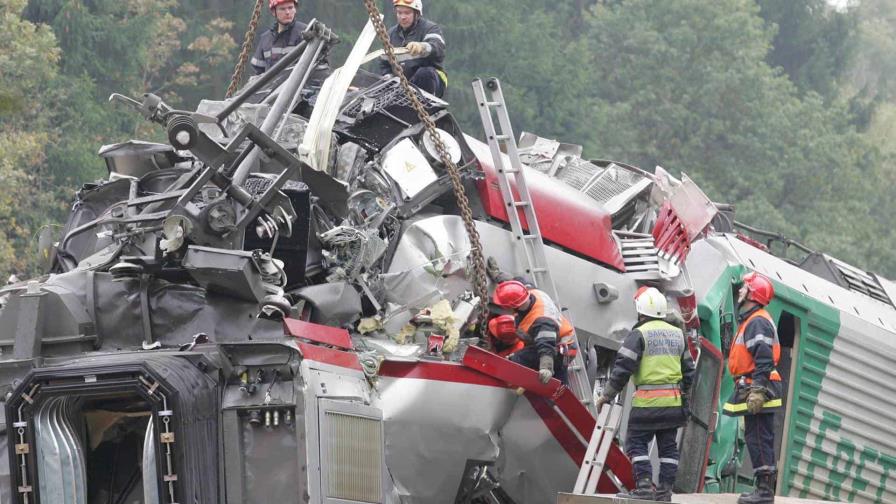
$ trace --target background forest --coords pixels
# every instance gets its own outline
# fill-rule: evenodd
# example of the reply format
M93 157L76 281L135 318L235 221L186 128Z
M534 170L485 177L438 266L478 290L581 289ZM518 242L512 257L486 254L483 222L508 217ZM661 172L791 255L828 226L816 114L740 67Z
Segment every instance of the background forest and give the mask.
M451 82L447 96L464 127L473 134L481 132L468 83L476 76L500 76L517 129L584 145L587 157L625 161L649 170L658 164L675 173L686 172L716 201L736 203L739 221L775 231L871 270L896 277L896 232L893 227L896 133L896 0L852 0L833 7L824 0L424 0L426 16L443 25L449 47L447 66ZM43 226L61 224L80 185L106 176L105 164L95 155L100 146L138 136L157 137L159 132L132 112L106 102L112 91L137 96L145 92L159 93L179 107L194 109L201 98L221 99L227 87L255 1L245 0L0 0L0 281L12 273L24 276L38 272L37 235ZM344 37L331 61L340 63L367 18L361 0L301 0L299 19L318 17ZM262 25L274 22L265 8Z

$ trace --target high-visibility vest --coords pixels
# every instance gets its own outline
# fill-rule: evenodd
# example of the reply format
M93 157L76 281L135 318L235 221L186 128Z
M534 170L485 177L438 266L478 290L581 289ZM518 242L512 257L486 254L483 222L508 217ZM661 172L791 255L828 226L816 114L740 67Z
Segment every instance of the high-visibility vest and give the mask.
M564 317L559 309L550 297L542 291L535 289L530 289L530 294L532 294L535 300L533 305L527 314L519 324L519 330L528 335L530 329L537 319L542 318L549 318L555 321L560 328L558 334L558 348L564 344L569 350L568 356L571 358L577 354L577 348L575 344L575 333L574 328L570 322Z
M776 327L772 318L765 309L761 308L752 314L740 324L729 354L728 366L731 374L736 380L743 376L746 383L752 383L751 375L755 369L755 362L751 353L744 341L745 330L749 323L755 319L760 317L769 321L773 328L773 335L759 335L754 337L754 342L758 338L772 346L774 366L778 365L780 359L781 349ZM781 377L777 370L771 370L770 381L782 381Z
M684 334L680 329L662 320L650 320L637 328L642 336L644 349L639 366L632 379L636 389L632 403L632 407L651 408L680 407L682 403L680 385L682 379L681 358L687 348Z

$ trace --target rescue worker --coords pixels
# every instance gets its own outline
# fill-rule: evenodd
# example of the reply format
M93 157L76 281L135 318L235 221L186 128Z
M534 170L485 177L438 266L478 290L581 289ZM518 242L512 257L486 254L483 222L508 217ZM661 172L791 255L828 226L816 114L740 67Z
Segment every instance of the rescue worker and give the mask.
M518 333L514 316L507 314L502 314L489 319L488 326L489 333L492 339L492 345L498 355L502 357L507 357L524 348L525 344L520 338Z
M639 321L627 336L618 352L607 384L597 403L598 411L624 389L631 376L636 389L632 402L625 447L632 462L636 488L620 497L670 502L679 460L679 454L676 438L677 429L685 424L687 417L687 395L695 374L695 366L682 331L664 320L668 310L666 297L656 288L641 287L635 295L635 305ZM652 468L648 448L655 437L660 463L658 486L654 492Z
M422 0L393 0L397 22L389 31L390 42L394 48L407 48L408 54L399 55L398 59L404 74L412 84L425 91L438 97L443 97L448 81L443 65L446 46L445 40L439 25L423 17ZM384 55L380 61L382 75L390 75L393 69Z
M281 58L302 42L302 36L307 27L305 23L296 20L298 5L298 0L269 0L269 7L276 20L275 24L269 30L262 33L254 54L251 60L251 64L255 71L256 75L262 74L269 69ZM329 64L324 60L318 64L311 79L312 82L322 82L329 72Z
M540 381L546 384L553 377L567 384L567 364L576 354L574 329L570 322L564 317L552 299L545 293L537 289L527 287L517 279L498 283L493 295L493 303L498 306L513 311L518 333L526 346L507 357L512 361L538 371Z
M782 379L776 368L780 358L780 345L775 324L765 308L774 296L774 287L768 278L755 272L749 272L742 277L743 283L738 294L738 312L739 326L728 357L729 372L735 380L735 390L722 409L727 416L744 416L745 437L754 471L754 490L740 495L738 504L765 504L774 502L776 469L775 454L774 413L783 408L782 397L783 388Z

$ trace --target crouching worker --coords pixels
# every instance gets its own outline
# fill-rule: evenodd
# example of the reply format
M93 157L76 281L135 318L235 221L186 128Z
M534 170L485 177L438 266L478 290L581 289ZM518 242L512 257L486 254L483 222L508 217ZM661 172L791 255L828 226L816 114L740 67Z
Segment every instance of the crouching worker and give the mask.
M667 312L667 302L665 296L655 288L641 288L634 298L639 321L625 339L617 354L607 386L597 402L598 411L624 388L631 377L636 388L631 409L625 446L627 454L632 462L636 488L620 497L671 502L672 490L678 468L679 454L676 438L677 429L686 423L687 393L694 377L695 368L682 331L664 320ZM648 448L655 436L660 464L659 485L654 492L652 468Z
M524 348L525 344L519 337L516 326L516 321L513 315L505 314L494 317L489 320L488 327L492 345L498 355L502 357L507 357Z
M576 352L573 326L562 314L552 299L543 291L528 288L521 282L514 280L498 283L493 295L493 303L501 308L512 310L520 338L525 346L508 357L512 361L538 371L541 382L546 384L553 376L566 385L568 362L574 357Z

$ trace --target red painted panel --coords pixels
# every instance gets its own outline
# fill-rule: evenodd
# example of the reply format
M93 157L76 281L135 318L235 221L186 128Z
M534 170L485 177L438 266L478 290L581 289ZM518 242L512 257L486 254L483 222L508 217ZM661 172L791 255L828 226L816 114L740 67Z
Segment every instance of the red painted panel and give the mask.
M357 370L362 372L362 369L357 354L302 342L298 342L299 349L304 359Z
M422 361L414 362L385 360L381 365L378 375L395 378L410 378L452 382L503 388L507 388L507 384L489 376L479 373L460 364Z
M469 347L464 355L463 364L470 368L495 378L514 387L522 387L532 393L542 397L553 398L558 394L563 386L558 380L552 379L546 384L542 384L539 380L538 373L530 368L517 364L490 352L477 347Z
M582 444L580 440L568 427L561 417L552 407L548 400L544 398L528 392L524 395L529 401L535 411L542 419L545 425L562 447L578 466L581 466L586 453L587 446Z
M345 329L311 323L296 319L286 318L284 321L284 329L286 334L314 342L337 347L346 350L353 350L353 344L349 334Z
M529 169L526 173L527 183L532 197L542 236L547 240L622 271L626 271L622 256L612 233L611 215L588 197L557 180ZM508 213L502 199L491 156L487 145L468 137L467 141L477 157L486 177L476 183L484 209L491 217L509 223ZM523 212L518 209L523 227L527 226Z

